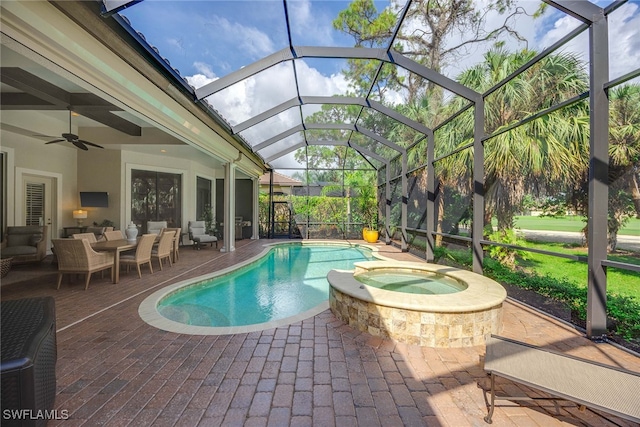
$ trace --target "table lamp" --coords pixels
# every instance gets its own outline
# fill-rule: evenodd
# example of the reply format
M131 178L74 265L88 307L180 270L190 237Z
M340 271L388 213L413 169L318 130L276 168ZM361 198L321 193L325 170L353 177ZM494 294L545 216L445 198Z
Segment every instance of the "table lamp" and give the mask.
M85 210L79 209L73 211L73 218L76 219L78 227L82 226L83 220L87 218L87 211Z

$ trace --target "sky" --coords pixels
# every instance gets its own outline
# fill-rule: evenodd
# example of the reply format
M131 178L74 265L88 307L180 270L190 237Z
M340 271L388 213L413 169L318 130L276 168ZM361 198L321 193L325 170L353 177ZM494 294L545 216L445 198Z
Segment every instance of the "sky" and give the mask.
M144 0L121 12L144 37L196 88L204 85L289 46L283 2L279 0L238 1L204 0L188 1L166 0ZM295 72L299 80L299 88L302 95L329 95L344 94L349 86L340 71L347 64L341 60L295 60L295 70L291 62L282 63L209 97L210 104L233 126L297 95L293 77ZM352 37L333 29L332 22L341 10L345 10L350 2L339 0L289 0L287 4L293 46L353 46ZM640 67L640 0L631 0L609 15L610 78L614 79ZM579 25L578 21L548 6L545 14L537 20L523 14L509 23L528 41L504 38L505 46L511 50L527 48L539 51L552 44ZM299 111L288 111L261 126L257 126L241 134L251 144L257 143L300 123ZM464 69L481 61L490 45L468 48L442 70L445 75L453 79ZM585 32L562 48L587 59L588 39ZM520 0L517 6L531 15L537 8L540 1ZM505 18L495 12L486 15L488 29L498 27ZM388 6L398 10L398 2L404 5L404 0L374 2L379 11ZM447 46L454 46L464 39L464 34L453 34L447 41ZM475 0L478 10L489 0ZM402 94L395 94L395 102L402 102ZM409 23L402 30L414 29L416 25ZM598 5L605 7L612 0L603 0ZM317 106L304 110L310 113L319 110Z

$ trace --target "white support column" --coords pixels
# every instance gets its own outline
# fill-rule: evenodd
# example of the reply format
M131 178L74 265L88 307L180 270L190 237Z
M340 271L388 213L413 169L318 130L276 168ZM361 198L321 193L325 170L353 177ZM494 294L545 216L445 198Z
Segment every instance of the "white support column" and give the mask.
M223 220L224 225L223 240L223 247L221 248L221 252L231 252L235 251L235 175L236 165L233 163L227 163L225 166L224 193Z
M259 182L259 178L252 178L253 190L253 204L252 227L252 239L256 240L259 239Z

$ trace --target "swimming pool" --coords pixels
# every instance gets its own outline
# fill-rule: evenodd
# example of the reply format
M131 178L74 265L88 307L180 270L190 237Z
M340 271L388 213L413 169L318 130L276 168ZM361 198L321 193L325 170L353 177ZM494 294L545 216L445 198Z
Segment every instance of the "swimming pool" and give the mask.
M264 253L246 265L216 274L179 283L154 293L142 303L138 312L145 321L161 329L184 333L205 334L249 332L298 321L300 317L307 318L328 309L329 284L326 278L328 272L333 269L353 270L355 262L374 259L372 248L360 245L313 243L286 243L273 245Z

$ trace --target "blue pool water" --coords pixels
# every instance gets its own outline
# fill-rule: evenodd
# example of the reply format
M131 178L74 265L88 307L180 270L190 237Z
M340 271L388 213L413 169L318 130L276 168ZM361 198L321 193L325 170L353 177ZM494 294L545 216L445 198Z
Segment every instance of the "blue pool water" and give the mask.
M437 295L455 293L467 289L467 285L455 279L442 274L427 272L373 270L354 276L356 280L369 286L391 291L425 295Z
M331 269L353 269L355 262L373 260L372 253L369 249L344 246L285 244L275 246L268 254L257 261L226 275L185 287L169 295L161 300L157 308L160 314L168 319L188 325L205 326L237 326L257 324L290 317L313 308L324 301L328 300L329 286L326 276Z

